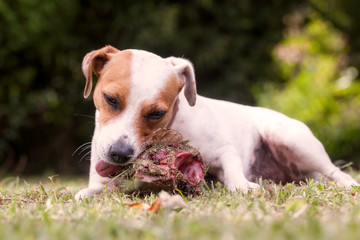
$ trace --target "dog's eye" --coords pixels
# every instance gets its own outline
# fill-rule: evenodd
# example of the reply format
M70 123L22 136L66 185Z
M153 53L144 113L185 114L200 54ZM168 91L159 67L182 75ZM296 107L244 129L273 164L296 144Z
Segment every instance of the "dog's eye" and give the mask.
M163 111L162 110L158 111L154 111L150 113L146 116L147 119L152 120L156 120L160 119L165 116L166 112L167 111Z
M117 108L118 107L118 103L117 103L116 99L109 96L104 93L103 96L104 94L104 98L107 103L114 108Z

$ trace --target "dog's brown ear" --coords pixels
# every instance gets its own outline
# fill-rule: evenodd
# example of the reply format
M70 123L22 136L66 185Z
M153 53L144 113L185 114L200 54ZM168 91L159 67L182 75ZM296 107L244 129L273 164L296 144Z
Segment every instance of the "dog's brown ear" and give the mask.
M98 78L100 75L100 73L106 63L109 59L109 54L116 53L119 51L119 50L111 46L107 46L100 49L92 51L86 54L82 62L82 70L84 75L86 79L86 83L84 91L84 98L86 98L90 95L92 88L92 75L93 71L94 73Z
M167 58L172 64L175 68L175 70L181 80L184 81L185 86L184 93L187 100L190 106L194 106L196 102L196 97L197 93L195 79L195 75L193 66L191 62L182 58L171 57Z

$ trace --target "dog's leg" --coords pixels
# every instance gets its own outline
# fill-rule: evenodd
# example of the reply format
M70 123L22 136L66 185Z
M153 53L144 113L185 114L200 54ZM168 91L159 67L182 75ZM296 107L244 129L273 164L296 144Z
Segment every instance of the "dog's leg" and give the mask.
M99 176L95 169L96 161L96 151L94 151L94 141L92 142L91 161L89 177L89 181L88 188L83 189L78 192L75 196L75 198L78 202L81 199L87 198L97 194L101 193L107 185L107 183L111 180L110 178L106 178Z
M100 193L104 190L108 182L110 182L110 179L99 176L96 171L94 166L91 166L94 164L91 164L89 178L89 183L88 188L83 189L78 192L75 196L75 198L78 202L81 199L87 198Z
M89 176L89 182L88 187L81 190L75 195L75 199L78 201L81 199L87 198L97 194L101 193L107 185L111 180L110 178L102 177L96 172L95 167L96 164L98 160L98 158L96 154L95 145L96 140L98 137L99 130L98 123L98 111L96 111L95 118L96 123L91 147L91 160Z
M261 135L269 145L273 153L277 155L277 159L281 160L282 158L286 158L288 162L287 165L290 171L308 173L307 176L319 176L319 173L335 180L339 185L347 187L356 186L360 185L349 175L343 172L333 164L320 141L315 137L307 126L301 122L293 119L286 119L286 121L282 121L268 122L265 128L262 129Z
M240 190L244 192L247 192L252 189L258 189L259 185L255 183L251 182L247 180L244 174L242 162L239 156L239 153L234 149L225 149L216 162L221 166L222 171L218 178L223 182L225 186L229 191L233 191Z

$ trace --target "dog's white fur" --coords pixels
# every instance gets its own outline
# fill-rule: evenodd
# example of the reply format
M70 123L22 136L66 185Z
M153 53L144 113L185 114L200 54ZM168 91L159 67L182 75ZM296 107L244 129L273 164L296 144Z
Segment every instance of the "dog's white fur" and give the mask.
M188 60L172 57L165 59L148 52L137 50L126 50L131 52L131 62L129 72L129 94L126 100L127 106L122 113L103 123L98 120L103 113L101 109L96 109L95 120L96 124L92 144L89 186L77 193L76 199L87 197L101 192L111 179L99 176L95 170L95 163L100 160L111 162L107 157L110 146L118 140L134 147L135 152L132 161L140 153L144 139L139 142L140 136L135 124L139 122L139 112L144 104L155 99L171 80L172 75L185 86L170 105L178 110L173 110L173 119L164 123L162 127L167 127L171 123L171 128L180 132L195 147L199 149L205 161L209 167L209 173L216 176L229 190L233 191L238 189L244 191L258 188L258 184L254 183L253 168L256 160L254 154L259 147L259 142L265 142L277 160L281 159L280 153L289 158L283 165L290 171L289 163L293 165L293 170L302 173L301 177L310 177L315 178L322 175L332 178L339 184L346 187L359 184L350 176L333 165L322 145L302 122L290 118L280 113L264 108L247 106L203 97L196 94L195 78L192 64ZM104 57L100 65L100 71L95 72L99 77L99 82L106 83L107 73L117 62L117 49L103 49L91 52L85 56L83 63L83 71L87 79L87 86L85 92L85 96L89 95L91 88L91 75L94 68L99 68L93 61L98 54ZM284 170L279 167L278 171Z

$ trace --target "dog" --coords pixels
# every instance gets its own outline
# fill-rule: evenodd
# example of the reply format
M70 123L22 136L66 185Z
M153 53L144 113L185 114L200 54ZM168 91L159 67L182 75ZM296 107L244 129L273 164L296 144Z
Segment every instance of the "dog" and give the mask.
M84 95L85 99L91 94L93 72L99 79L94 89L93 100L96 108L95 119L95 128L91 148L91 162L88 188L83 189L76 194L76 199L85 198L102 192L112 178L99 176L95 169L96 162L101 161L115 165L124 166L134 161L153 132L160 128L167 127L180 132L191 144L199 150L205 162L209 168L208 173L216 177L230 191L246 191L259 188L256 180L260 178L282 183L303 181L308 178L317 178L322 175L333 179L340 185L348 188L359 185L351 176L343 172L333 164L320 141L316 138L305 124L275 111L265 108L248 106L212 99L197 95L194 70L191 62L185 59L173 57L165 58L143 50L118 50L110 45L86 54L82 63L82 70L86 80Z

